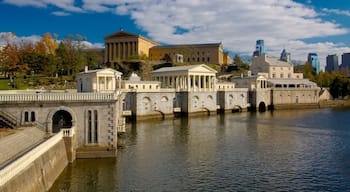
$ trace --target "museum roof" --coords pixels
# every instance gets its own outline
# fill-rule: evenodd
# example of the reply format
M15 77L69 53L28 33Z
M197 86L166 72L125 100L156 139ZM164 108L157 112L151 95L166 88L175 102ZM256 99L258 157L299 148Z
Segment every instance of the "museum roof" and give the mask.
M140 38L146 41L148 41L156 45L159 45L159 43L147 38L143 36L134 34L121 30L119 31L114 33L106 36L104 38L105 42L108 39L119 37L131 37Z
M103 69L97 69L91 70L80 72L80 74L86 74L95 73L104 72L106 71L116 73L120 75L122 75L122 73L116 70L109 68L105 68Z
M201 67L206 69L211 72L216 73L217 73L217 71L211 68L204 64L199 64L197 65L190 65L184 66L168 67L164 67L153 71L150 73L167 72L184 71L189 71L196 68Z
M221 46L221 43L208 43L204 44L177 44L163 45L155 46L150 49L165 48L169 48L184 47L210 47L214 46L216 47Z
M313 82L308 79L289 78L287 78L281 79L277 78L275 79L268 79L269 82L273 84L301 84L308 85L317 86L317 84Z

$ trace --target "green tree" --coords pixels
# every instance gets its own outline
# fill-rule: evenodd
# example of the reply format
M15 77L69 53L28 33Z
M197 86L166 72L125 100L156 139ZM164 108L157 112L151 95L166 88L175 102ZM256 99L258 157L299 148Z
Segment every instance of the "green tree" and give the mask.
M350 80L343 76L337 76L333 81L330 86L330 92L334 98L340 98L345 96L350 95Z
M56 56L59 57L57 65L58 73L61 75L66 75L73 76L78 73L80 69L84 69L83 68L86 63L86 57L85 57L83 52L84 46L83 42L85 39L83 36L79 35L70 35L61 41L56 52Z

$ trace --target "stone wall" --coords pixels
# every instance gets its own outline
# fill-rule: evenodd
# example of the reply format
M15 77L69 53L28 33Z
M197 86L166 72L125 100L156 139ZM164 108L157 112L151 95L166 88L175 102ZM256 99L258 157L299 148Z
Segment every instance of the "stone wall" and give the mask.
M68 163L67 157L65 149L65 144L62 138L60 141L47 150L16 175L2 186L0 186L0 191L5 192L12 192L16 191L25 192L33 192L48 191L55 181L67 165Z
M317 104L319 101L319 93L320 89L318 88L309 88L305 89L297 88L299 89L291 88L284 88L278 89L278 88L272 90L273 103L274 107L275 105L284 104Z

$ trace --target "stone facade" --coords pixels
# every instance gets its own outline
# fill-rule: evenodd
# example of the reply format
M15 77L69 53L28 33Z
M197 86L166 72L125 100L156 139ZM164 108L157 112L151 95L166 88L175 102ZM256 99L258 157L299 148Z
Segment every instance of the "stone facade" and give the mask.
M69 129L75 133L75 148L79 148L92 146L96 146L110 148L111 152L116 149L117 145L118 122L121 116L121 105L118 94L110 93L51 93L47 92L35 93L22 93L20 94L4 94L0 95L1 105L2 110L16 118L19 126L35 125L41 127L50 134L55 134L62 128ZM18 101L11 101L12 99Z
M285 61L283 61L277 58L278 57L273 57L266 54L263 54L259 56L254 56L252 61L251 70L253 75L257 75L259 73L267 73L267 78L271 79L278 78L278 79L291 78L303 79L303 74L301 73L294 73L294 69L293 65Z
M105 37L105 50L104 63L114 63L127 60L133 58L131 57L143 56L143 55L148 57L154 61L159 61L169 57L172 62L201 63L209 63L222 65L223 64L229 64L230 60L229 54L223 52L223 47L221 43L201 44L193 44L171 45L166 45L162 46L158 43L154 41L139 35L132 34L124 31L120 31Z
M78 74L77 77L77 92L101 92L99 93L106 92L114 92L121 87L121 77L122 73L115 70L109 68L105 69L90 70L89 71L87 67L85 67L85 71Z
M171 57L171 60L177 60L173 58L179 54L183 56L183 62L190 63L210 63L222 65L223 64L228 64L229 60L229 55L224 55L223 51L223 47L221 43L215 43L211 44L193 44L171 45L157 46L150 48L149 52L149 56L151 60L157 60L155 61L161 60L167 57Z
M136 35L122 31L120 31L109 35L104 38L105 42L105 63L111 62L110 63L118 62L122 60L126 60L133 56L139 56L143 55L148 56L149 52L149 50L151 47L159 45L158 43L144 37L140 35Z

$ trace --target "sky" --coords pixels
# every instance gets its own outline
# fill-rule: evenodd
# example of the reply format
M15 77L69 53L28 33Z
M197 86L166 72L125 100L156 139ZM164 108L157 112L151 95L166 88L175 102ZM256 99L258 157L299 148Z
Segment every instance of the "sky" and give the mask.
M308 53L313 52L318 54L322 69L326 62L326 56L330 54L337 54L341 62L341 53L350 52L350 0L344 0L206 0L0 0L0 45L10 41L29 40L34 42L39 40L42 35L48 32L58 35L58 39L62 39L71 34L79 34L85 37L87 44L92 47L104 47L104 37L117 32L121 29L128 32L141 35L163 44L210 43L222 42L225 50L241 56L253 54L256 40L261 39L265 41L266 52L270 55L278 57L284 48L289 52L294 60L306 61Z

